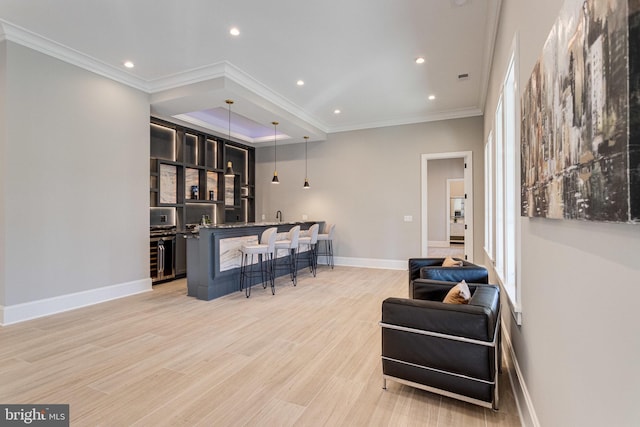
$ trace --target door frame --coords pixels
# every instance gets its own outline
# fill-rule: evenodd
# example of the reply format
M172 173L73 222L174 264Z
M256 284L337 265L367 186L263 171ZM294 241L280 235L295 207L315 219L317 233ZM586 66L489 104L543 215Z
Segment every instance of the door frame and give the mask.
M464 181L464 178L449 178L445 181L447 182L446 195L445 203L446 205L446 216L447 220L446 225L446 237L448 242L451 243L451 231L450 233L451 225L451 221L450 223L451 215L450 205L451 195L451 183L456 182Z
M468 261L473 262L474 254L473 229L474 229L473 212L474 201L473 194L473 166L472 151L461 151L456 152L421 154L421 257L427 257L428 249L428 181L428 160L436 160L462 158L465 164L464 173L464 185L466 197L465 206L465 223L467 226L465 230L465 241L464 246L465 256Z

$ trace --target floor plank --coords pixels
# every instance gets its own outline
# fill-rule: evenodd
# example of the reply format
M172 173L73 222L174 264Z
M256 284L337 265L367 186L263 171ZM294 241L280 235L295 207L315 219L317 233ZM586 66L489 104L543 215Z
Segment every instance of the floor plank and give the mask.
M404 297L407 293L407 271L320 266L317 278L302 270L296 287L282 277L276 283L276 295L256 285L249 299L241 291L209 302L187 297L185 279L154 286L151 292L0 328L0 401L7 403L70 403L72 426L117 425L157 426L263 425L426 426L520 426L517 410L506 374L502 373L501 410L496 412L389 381L387 390L382 390L379 319L382 300L390 296Z

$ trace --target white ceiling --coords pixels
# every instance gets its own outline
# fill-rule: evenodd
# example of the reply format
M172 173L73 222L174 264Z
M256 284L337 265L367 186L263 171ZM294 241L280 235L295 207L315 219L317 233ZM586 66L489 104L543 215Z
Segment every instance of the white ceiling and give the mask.
M232 135L236 138L255 145L274 139L272 121L278 121L278 141L302 142L303 135L311 135L311 140L325 139L327 133L358 129L480 115L483 107L500 4L500 0L234 0L0 0L0 38L16 42L78 65L150 93L153 115L190 122L191 126L226 134L228 130L227 98L233 99ZM242 32L236 38L228 33L234 25ZM123 66L125 60L133 61L136 68L128 69ZM424 65L414 63L418 55L426 58ZM195 119L184 115L199 111ZM465 80L457 77L464 73L470 75ZM306 83L302 86L295 84L300 79Z

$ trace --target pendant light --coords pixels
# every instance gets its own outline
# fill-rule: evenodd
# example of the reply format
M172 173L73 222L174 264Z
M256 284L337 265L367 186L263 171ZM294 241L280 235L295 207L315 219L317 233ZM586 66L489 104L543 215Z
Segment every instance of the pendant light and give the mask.
M229 99L225 100L225 101L228 105L228 128L229 142L231 139L231 106L234 102L233 100ZM226 169L225 174L226 177L233 177L235 174L233 170L232 163L233 162L229 161L228 160Z
M304 182L303 189L309 189L310 187L310 185L308 181L307 169L307 148L309 136L304 136L305 142L305 178Z
M279 123L276 121L271 122L274 126L274 172L272 180L272 184L279 184L279 181L277 171L277 133L276 128Z

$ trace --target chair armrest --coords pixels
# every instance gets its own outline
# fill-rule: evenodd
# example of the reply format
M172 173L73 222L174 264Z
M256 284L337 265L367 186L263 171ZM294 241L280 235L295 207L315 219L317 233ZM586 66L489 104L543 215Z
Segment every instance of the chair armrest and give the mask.
M473 283L488 283L488 273L487 269L481 266L473 265L464 265L460 267L425 266L419 269L419 278L424 279L428 279L444 281L459 282L463 280Z
M437 301L439 302L443 301L446 295L454 285L460 282L452 281L448 281L425 279L418 278L412 281L409 286L409 298L422 300ZM473 284L467 283L471 292L475 289Z
M409 298L434 301L443 301L449 290L460 282L456 281L450 281L426 279L416 279L410 283L409 294L410 294ZM478 283L466 282L473 296L475 291L479 286L487 285L484 283Z
M445 304L438 301L434 301L400 298L387 298L382 305L382 323L386 324L442 334L451 335L489 342L493 342L499 314L499 290L494 285L488 285L485 290L481 291L477 299L472 298L469 304L460 305L454 304ZM474 295L481 289L479 285Z
M444 258L412 258L408 260L409 282L420 277L420 270L422 267L433 266L441 266L444 261Z

